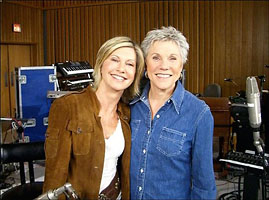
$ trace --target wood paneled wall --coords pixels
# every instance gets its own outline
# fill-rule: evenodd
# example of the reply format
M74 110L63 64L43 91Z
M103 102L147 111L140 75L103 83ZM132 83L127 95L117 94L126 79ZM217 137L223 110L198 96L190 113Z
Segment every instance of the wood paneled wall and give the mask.
M45 38L46 40L46 64L50 64L70 60L86 60L94 65L97 51L103 42L112 37L119 35L125 35L129 36L139 43L142 41L148 31L154 28L171 25L183 32L187 39L190 45L190 50L187 64L185 66L187 73L186 88L193 93L203 93L205 87L211 83L217 83L222 86L222 96L234 96L237 90L245 90L245 81L247 76L254 75L265 75L269 78L269 70L263 66L269 63L269 1L164 1L148 1L144 0L136 1L73 1L69 0L55 1L48 1L44 0L42 5L32 4L32 6L42 7L46 21L44 25L46 32ZM231 78L239 85L237 86L229 82L225 82L223 78ZM265 88L269 89L269 81L265 81Z
M31 45L31 56L32 54L31 62L35 65L44 65L44 51L43 28L43 11L40 9L8 3L0 3L0 20L1 18L0 25L1 30L0 39L0 44L24 44ZM16 33L12 32L12 24L15 23L21 24L21 29L22 29L21 33Z

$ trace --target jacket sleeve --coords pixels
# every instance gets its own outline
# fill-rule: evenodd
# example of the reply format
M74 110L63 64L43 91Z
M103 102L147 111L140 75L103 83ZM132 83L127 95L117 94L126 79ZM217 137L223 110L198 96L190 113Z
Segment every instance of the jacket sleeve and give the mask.
M216 189L214 172L213 165L213 129L214 123L212 115L208 106L206 106L199 116L196 122L196 131L195 136L193 141L192 160L192 188L191 199L216 199Z
M45 147L45 154L46 158L45 165L45 177L43 189L43 192L47 192L48 190L57 188L64 185L67 181L68 169L70 159L71 145L71 136L70 132L66 129L69 119L70 112L67 103L63 102L62 98L55 100L52 105L50 110L49 117L48 126L46 134Z

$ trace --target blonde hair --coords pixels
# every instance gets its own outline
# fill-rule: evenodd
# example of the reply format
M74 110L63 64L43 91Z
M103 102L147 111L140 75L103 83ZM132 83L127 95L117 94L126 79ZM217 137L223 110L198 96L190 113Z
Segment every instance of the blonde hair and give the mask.
M94 80L94 84L93 89L96 90L98 88L102 78L101 71L101 69L105 60L116 50L123 47L129 47L134 49L136 54L136 71L135 78L133 82L128 88L124 90L122 97L123 102L127 103L137 95L139 94L139 86L141 78L143 74L144 68L144 60L143 53L140 47L128 37L124 36L118 36L120 37L115 37L106 41L100 48L98 52L93 74Z

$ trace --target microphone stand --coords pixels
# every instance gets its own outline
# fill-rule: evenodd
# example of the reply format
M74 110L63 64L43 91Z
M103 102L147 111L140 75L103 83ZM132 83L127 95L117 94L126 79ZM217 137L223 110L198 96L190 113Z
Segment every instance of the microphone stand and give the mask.
M261 179L262 177L262 199L265 200L266 198L266 182L267 176L268 164L268 160L266 159L264 151L263 151L258 155L261 156L263 165L263 173ZM263 143L263 146L264 148L264 144L261 138L260 141L261 142Z
M262 123L261 116L261 100L260 96L262 91L259 91L258 85L256 81L256 77L258 77L261 81L261 88L263 85L263 83L265 79L265 76L254 76L250 77L247 77L246 84L246 92L248 108L249 118L249 122L252 129L253 135L253 144L256 148L258 158L258 162L261 161L263 167L261 179L262 183L262 199L265 200L266 198L266 187L267 171L269 166L268 161L265 157L264 147L265 147L263 140L260 137L260 128Z
M265 199L266 199L266 185L267 171L269 168L268 160L266 159L264 149L265 151L265 145L262 139L259 137L257 141L259 143L255 144L255 138L254 140L254 144L257 148L259 147L255 145L258 145L262 148L262 151L259 153L258 149L257 150L260 156L262 157L263 165L263 169L262 186L262 198ZM266 82L265 75L257 76L257 77L260 81L260 102L262 105L262 99L263 87L265 80ZM254 131L254 136L256 135Z
M58 188L51 190L48 191L42 194L33 200L57 200L60 195L63 194L65 195L67 199L73 199L80 200L80 198L70 183L67 182L62 186Z
M224 78L224 81L233 83L234 85L238 87L238 85L233 79L229 78Z
M256 148L258 155L262 160L263 169L262 178L261 176L262 184L262 199L265 200L266 198L266 186L267 170L269 169L269 165L268 161L265 156L264 149L265 149L265 145L262 139L261 137L260 139L260 128L252 128L253 130L253 137L254 141L253 143Z

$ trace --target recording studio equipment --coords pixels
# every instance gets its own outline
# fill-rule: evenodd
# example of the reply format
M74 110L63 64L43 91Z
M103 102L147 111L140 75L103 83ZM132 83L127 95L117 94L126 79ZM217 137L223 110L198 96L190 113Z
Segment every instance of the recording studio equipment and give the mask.
M265 82L265 77L266 79L265 75L260 75L255 77L257 77L257 78L263 82Z
M64 76L66 77L75 75L84 74L92 73L93 71L93 69L87 61L82 61L76 62L68 61L70 62L58 63L54 64L57 66L57 71L61 72L63 75Z
M71 91L48 91L47 94L47 98L49 98L54 99L59 98L67 94L69 94L73 92Z
M68 62L60 63L56 63L55 65L57 69L57 78L59 83L59 87L61 91L74 91L79 90L85 88L89 85L93 85L93 79L92 74L94 70L93 69L91 65L86 61L81 61L77 62L67 61Z
M236 144L236 151L241 152L245 152L246 150L250 150L255 151L256 148L253 144L253 136L252 129L249 123L248 107L246 101L246 99L241 97L238 97L234 98L230 98L231 103L232 101L231 108L231 115L233 119L232 128L232 134L237 137ZM231 140L231 145L233 144Z
M1 144L0 146L1 158L1 162L4 163L19 162L23 162L33 160L44 160L45 158L44 146L44 142L32 142L30 143L25 143L5 144Z
M224 78L224 81L230 82L232 79L230 78Z
M228 152L224 158L219 160L220 161L225 163L226 168L242 172L240 176L244 176L243 196L243 200L254 200L258 199L258 190L260 187L260 182L261 180L262 199L265 200L267 191L267 176L269 168L268 166L269 159L268 154L265 154L265 146L260 136L260 128L262 123L261 100L260 95L262 94L258 87L256 78L260 79L261 87L265 79L264 75L263 76L247 77L246 84L246 95L241 95L235 98L230 98L232 103L231 114L234 120L232 127L232 132L237 134L237 143L236 152L232 151ZM239 186L238 192L239 196L241 191ZM240 186L240 177L239 179L239 184Z
M82 76L67 77L69 78L63 77L58 77L59 83L60 91L77 91L85 88L89 85L93 85L93 80L90 75L80 75Z
M249 119L250 125L253 129L253 135L254 143L253 143L256 148L258 153L263 153L263 147L264 145L262 140L260 137L260 130L259 130L261 123L261 115L260 98L260 94L258 86L255 77L248 77L246 81L246 88L247 102L249 115Z
M52 100L46 98L46 94L48 90L56 90L58 84L56 74L56 66L28 66L26 67L21 67L15 68L16 76L16 83L15 87L16 95L16 117L29 119L28 120L24 133L25 139L30 142L41 141L45 141L45 135L48 124L48 116Z
M65 194L65 195L69 200L70 198L70 194L73 199L80 199L79 197L70 183L65 183L64 185L58 188L53 190L49 190L49 191L41 195L34 200L53 200L58 199L58 198L61 194Z
M255 155L255 152L245 151L247 152L235 152L231 151L226 154L225 158L219 160L219 161L229 163L233 165L235 165L239 167L243 167L241 169L243 170L244 167L251 168L259 170L263 170L264 169L263 164L263 159L261 156L257 155ZM269 159L267 155L266 157L267 161ZM241 168L236 168L239 169Z
M24 142L24 132L25 128L29 125L28 119L14 118L0 118L0 122L5 122L9 123L11 128L17 132L17 136L16 140ZM2 140L0 143L1 144Z
M244 176L243 187L243 200L257 200L258 198L259 180L263 181L262 182L262 187L261 185L262 193L262 199L265 200L266 198L266 183L268 168L264 163L268 163L269 158L268 155L263 156L255 154L255 151L237 152L231 151L226 154L225 158L219 160L220 162L224 162L227 169L239 172L241 172L241 175L239 177L239 186L238 193L240 196L240 180L241 176Z
M265 142L265 150L268 154L269 150L269 102L268 104L269 100L269 91L265 92L263 92L262 95L263 95L262 102L262 121L264 125Z
M25 143L5 144L1 144L0 147L1 157L1 164L15 163L19 163L20 169L20 177L21 183L22 185L26 183L26 176L25 171L24 162L28 162L28 168L30 183L31 183L35 182L34 173L33 161L36 160L44 160L45 158L44 146L44 142L31 142L29 143Z
M13 120L11 123L12 128L17 132L19 140L23 140L22 139L24 140L24 131L25 125L21 122L23 121L17 120Z
M224 81L233 83L235 86L239 86L238 85L232 78L224 78Z

